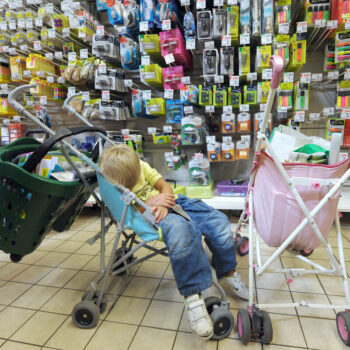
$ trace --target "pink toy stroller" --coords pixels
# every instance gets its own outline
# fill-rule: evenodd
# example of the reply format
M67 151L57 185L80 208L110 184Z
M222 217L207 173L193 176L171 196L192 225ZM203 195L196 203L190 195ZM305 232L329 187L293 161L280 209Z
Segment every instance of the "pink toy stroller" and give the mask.
M325 308L345 310L337 313L336 323L339 335L344 344L350 345L350 298L339 218L338 207L341 187L350 176L350 158L340 164L332 165L290 163L282 164L267 138L265 134L266 127L276 91L283 73L283 59L278 56L273 56L269 62L273 67L273 77L264 119L259 132L246 201L246 210L242 214L236 230L236 234L245 221L249 220L249 301L247 309L242 309L238 312L237 319L238 336L245 345L250 341L252 337L266 344L272 341L273 331L270 315L262 309L276 307L280 308L301 307ZM309 274L318 275L339 276L343 278L345 295L345 305L312 304L302 300L292 303L270 304L254 304L254 270L257 277L265 272L282 273L287 275L287 283L291 283L295 277ZM298 268L274 269L270 266L287 248L299 251L297 258L310 265L310 269ZM324 247L332 267L326 268L308 258L314 249L320 245ZM336 260L328 240L328 234L335 220L340 263ZM259 235L268 246L277 248L275 252L262 264ZM268 154L262 150L262 144L266 147Z

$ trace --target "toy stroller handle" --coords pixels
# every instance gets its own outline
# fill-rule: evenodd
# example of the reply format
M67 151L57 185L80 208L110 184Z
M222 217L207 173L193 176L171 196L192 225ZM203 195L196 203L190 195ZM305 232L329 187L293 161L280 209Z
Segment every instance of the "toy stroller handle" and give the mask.
M58 142L65 138L70 136L75 135L86 132L92 132L107 133L104 129L96 127L85 126L76 127L67 129L63 129L59 131L52 136L45 142L38 147L32 154L26 162L23 167L23 169L29 172L32 172L53 146Z
M272 56L271 57L269 63L270 66L272 66L272 71L271 88L273 89L277 89L282 79L283 75L284 64L283 60L280 56L276 55Z

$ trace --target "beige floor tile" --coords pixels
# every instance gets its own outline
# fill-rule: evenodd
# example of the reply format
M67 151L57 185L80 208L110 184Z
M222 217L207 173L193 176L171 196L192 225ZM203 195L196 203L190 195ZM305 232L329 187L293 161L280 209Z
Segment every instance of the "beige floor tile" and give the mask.
M78 242L76 242L81 244L80 248L76 251L75 252L76 254L80 254L95 255L99 253L100 249L100 246L97 241L95 244L91 245L87 243Z
M2 252L0 252L0 261L3 262L11 262L10 257L10 255L6 253Z
M344 251L344 255L345 261L350 262L350 249L346 249L345 247ZM338 250L335 250L334 253L334 254L339 260L339 257Z
M137 277L133 277L133 278L123 293L124 296L138 297L145 298L153 298L153 297L160 282L160 280L158 279L149 278Z
M61 287L67 283L77 272L76 270L62 269L58 268L54 268L50 273L38 282L39 285L43 285L55 287Z
M283 268L287 268L285 269L292 268L299 268L312 269L312 267L308 264L295 257L281 257L281 260L283 264Z
M284 274L278 273L264 273L263 275L257 276L256 277L257 288L269 289L289 291Z
M173 349L174 350L196 349L207 350L216 350L217 346L217 341L205 341L197 337L192 334L182 332L178 332L176 336L175 343ZM234 349L232 347L230 350Z
M261 289L257 289L258 297L258 303L261 304L268 304L289 303L293 303L293 300L290 292ZM288 308L277 308L273 307L271 308L264 308L265 311L276 313L296 315L296 311L294 307Z
M0 271L1 269L2 268L8 264L10 263L0 261Z
M49 252L47 255L40 259L36 262L36 265L54 267L56 267L70 255L66 253L53 252Z
M103 322L94 335L85 349L88 350L114 349L123 350L127 350L132 340L135 333L136 333L137 327L133 325L117 324L109 322Z
M70 253L74 253L85 243L75 241L67 240L53 250L56 252Z
M171 264L168 264L167 270L166 271L163 277L165 279L173 279L173 280L175 279L174 276L172 269Z
M346 302L345 297L340 296L336 296L330 295L328 296L331 302L331 304L336 305L346 305ZM340 311L344 311L345 310L337 309L336 308L335 313L336 313Z
M333 236L335 237L329 237L328 240L331 245L333 250L336 250L338 246L337 236ZM350 247L350 243L347 239L343 237L342 241L343 245L344 248L349 249Z
M90 285L90 282L96 277L96 273L95 272L87 271L79 271L65 286L65 288L76 289L82 291L84 291L88 289Z
M43 345L52 335L68 316L63 315L53 314L39 311L13 335L10 339L12 340L25 342L38 345Z
M157 349L168 350L172 349L176 333L175 331L163 330L151 328L144 327L140 327L137 332L134 339L131 344L129 350L152 350Z
M4 339L0 339L0 347L7 341Z
M182 303L167 302L163 301L153 300L146 313L142 321L142 325L151 327L169 329L173 330L177 330L180 322L184 306Z
M38 346L27 344L11 341L7 341L1 348L1 350L38 350L41 348Z
M330 309L324 309L305 307L298 307L297 310L299 316L304 316L322 318L326 318L335 319L335 312ZM305 302L317 304L325 304L330 305L329 301L326 295L292 292L293 297L295 302L305 301Z
M35 285L27 291L15 301L12 305L13 306L27 308L37 310L51 298L58 290L58 288L49 287L43 286Z
M162 278L167 268L168 263L162 262L148 261L146 261L142 263L138 269L135 274L137 276L145 277Z
M49 340L45 345L49 347L66 350L80 350L84 349L86 345L93 335L97 328L87 329L81 329L74 325L73 321L69 316L62 325Z
M31 285L29 284L19 283L13 282L9 282L0 287L0 298L1 304L5 305L9 305L10 304L21 295L31 287Z
M157 299L167 301L179 302L183 302L184 298L180 294L177 288L175 280L169 280L163 279L161 281L154 297L154 299Z
M52 312L56 313L67 314L67 315L71 314L73 308L77 303L81 301L82 293L78 291L66 289L61 289L45 304L41 308L42 311Z
M35 311L17 308L12 307L8 307L0 312L0 338L8 338L15 332L33 315Z
M190 333L191 333L191 331L188 321L187 315L185 311L184 311L180 322L179 331Z
M76 269L79 270L90 261L91 261L92 257L88 255L72 254L69 258L65 260L61 263L59 265L60 268Z
M303 329L308 347L313 349L324 350L338 350L346 348L339 337L337 330L336 323L334 320L319 319L315 322L314 318L301 317L300 319Z
M288 346L305 347L306 346L302 331L297 317L289 315L280 315L269 313L272 321L273 331L273 337L272 344L276 344Z
M310 275L306 276L299 276L294 278L293 282L289 284L290 290L294 292L314 293L323 294L324 294L323 288L322 287L318 279L315 275Z
M84 227L83 231L85 231L96 232L96 233L100 230L101 226L100 222L92 222L94 223L90 223Z
M255 342L251 342L246 345L243 345L239 340L235 339L230 339L226 338L218 342L218 350L233 350L231 349L238 350L261 350L261 344L259 344Z
M19 264L34 264L43 257L49 253L45 251L36 250L36 251L23 257Z
M69 230L59 233L54 231L54 232L50 238L61 240L72 240L72 237L79 231L75 230Z
M72 241L76 241L85 242L89 239L93 237L97 232L97 229L96 232L87 231L84 229L82 230L77 232L69 239Z
M80 220L82 221L78 221L74 222L70 228L70 230L77 231L79 231L83 229L88 225L90 224L90 221Z
M22 272L29 267L29 265L23 264L10 263L5 266L1 268L0 273L0 279L3 280L11 280Z
M110 312L106 318L106 320L116 322L126 323L138 325L140 324L145 313L150 303L150 300L146 299L137 298L133 298L121 296L113 307L113 308Z
M345 295L344 291L344 287L343 280L341 277L329 276L319 276L321 283L327 294L334 295L344 296Z
M268 345L264 345L263 348L265 350L294 350L307 349L307 347L303 348L298 347L298 348L293 347L289 347L288 345L288 347L279 345L274 345L270 344Z
M87 264L83 266L82 270L93 271L98 272L100 269L100 257L98 256L93 257L90 255L85 255L87 256L91 259Z
M13 281L21 282L26 283L36 283L46 275L53 270L52 269L51 267L35 266L31 266L28 268L20 274L13 278Z
M314 250L311 256L314 259L323 259L327 260L329 259L328 255L323 247L320 246L320 247ZM334 253L336 253L335 251Z
M62 244L62 240L53 239L49 238L45 238L41 243L37 250L44 251L51 251L58 247L58 246Z

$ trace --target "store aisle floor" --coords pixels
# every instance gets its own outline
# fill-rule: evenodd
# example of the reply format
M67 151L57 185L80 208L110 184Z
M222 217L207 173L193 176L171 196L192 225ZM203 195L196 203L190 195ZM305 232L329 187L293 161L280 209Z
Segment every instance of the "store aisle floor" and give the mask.
M149 350L185 350L189 349L214 350L264 349L268 350L303 349L337 350L346 348L338 337L335 321L335 312L331 310L306 309L272 309L271 313L274 329L273 343L268 347L254 342L245 347L239 342L235 328L230 337L219 342L213 341L203 342L191 334L186 319L182 299L177 291L169 260L163 257L155 257L139 266L133 271L133 275L117 302L103 314L96 328L88 330L83 330L75 327L71 320L70 314L73 307L80 299L99 267L98 244L90 246L84 242L96 233L99 227L97 212L88 212L79 217L68 232L49 234L37 251L26 257L19 264L10 263L7 254L0 254L0 350L33 350L37 349L100 350ZM308 276L301 278L288 285L283 276L271 274L257 280L257 294L259 302L289 302L300 300L317 303L344 303L341 278ZM302 266L292 253L285 253L281 259L274 263L276 267ZM350 229L344 229L344 245L348 271L350 271ZM248 257L238 258L239 270L247 281ZM237 310L246 303L230 299L232 311L236 320ZM317 249L312 257L321 263L326 261L325 253L321 249ZM110 250L115 231L111 229L107 236ZM263 245L263 252L268 255L273 249ZM336 243L335 234L332 230L331 242ZM211 294L217 294L213 289L205 292ZM157 241L158 246L163 244Z

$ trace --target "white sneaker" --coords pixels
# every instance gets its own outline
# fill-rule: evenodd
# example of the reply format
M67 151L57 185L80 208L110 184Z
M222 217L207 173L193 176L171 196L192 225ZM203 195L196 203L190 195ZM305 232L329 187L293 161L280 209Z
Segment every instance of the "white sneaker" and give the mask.
M242 279L240 274L239 274L236 270L232 276L225 276L219 279L218 281L223 288L224 288L226 292L230 293L232 296L237 297L244 300L248 300L249 298L249 290L245 283Z
M208 313L203 298L198 294L190 296L185 299L185 308L187 312L187 315L190 326L193 333L194 334L203 339L206 340L210 339L213 335L213 324L211 319Z

